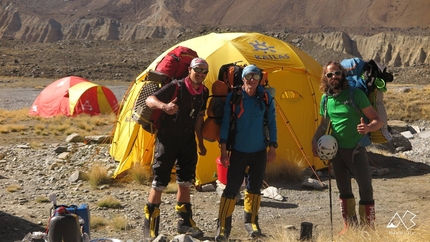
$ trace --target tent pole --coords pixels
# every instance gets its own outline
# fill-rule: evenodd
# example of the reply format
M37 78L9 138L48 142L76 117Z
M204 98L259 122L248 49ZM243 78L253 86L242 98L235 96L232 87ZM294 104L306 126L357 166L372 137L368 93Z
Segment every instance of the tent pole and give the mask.
M282 117L287 127L295 142L299 148L304 158L308 164L310 169L311 169L314 174L323 187L324 187L324 185L313 167L310 162L304 151L304 149L296 135L286 115L281 108L276 108L276 110L279 110ZM279 107L280 106L277 100L275 99L274 98L277 107Z

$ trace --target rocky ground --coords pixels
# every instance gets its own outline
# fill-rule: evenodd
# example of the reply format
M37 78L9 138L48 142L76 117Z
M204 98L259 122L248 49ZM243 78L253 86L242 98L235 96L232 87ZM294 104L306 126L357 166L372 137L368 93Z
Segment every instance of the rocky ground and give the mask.
M87 171L95 164L101 164L112 172L117 165L108 155L108 145L86 145L82 143L63 143L61 144L47 144L41 149L34 149L24 144L16 144L0 147L0 204L0 235L3 241L18 241L31 231L45 231L49 217L50 203L42 203L35 201L41 197L46 197L52 193L57 194L58 204L89 204L91 217L101 217L111 220L120 216L127 218L128 226L126 230L117 230L110 226L91 230L91 238L114 238L130 241L142 241L141 229L143 217L142 209L149 191L148 186L131 183L115 183L109 186L102 186L95 189L90 187L87 181L72 180L75 171ZM389 168L388 174L374 175L374 183L378 230L387 230L386 226L395 213L403 213L407 210L417 215L415 222L418 229L416 233L428 223L430 204L430 159L427 148L430 144L430 138L422 138L417 133L411 141L413 150L391 154L369 153L372 166L379 168ZM330 210L328 189L320 190L302 187L300 181L269 181L270 185L276 187L285 200L281 201L263 197L259 218L262 229L271 237L288 228L299 238L300 222L310 222L314 224L314 236L328 235ZM219 195L212 186L207 185L204 192L192 191L192 200L195 220L206 234L208 241L215 235ZM175 194L164 194L161 209L161 233L172 239L175 234L175 215L174 210ZM236 207L234 214L234 228L232 234L234 238L246 238L243 228L243 201L241 200ZM121 201L122 207L117 209L101 209L95 203L108 196L112 196ZM338 193L332 178L333 216L336 230L340 229L340 214L337 203ZM322 172L320 178L328 186L328 176ZM11 186L20 187L16 192L8 192ZM59 146L64 148L62 154L57 151Z

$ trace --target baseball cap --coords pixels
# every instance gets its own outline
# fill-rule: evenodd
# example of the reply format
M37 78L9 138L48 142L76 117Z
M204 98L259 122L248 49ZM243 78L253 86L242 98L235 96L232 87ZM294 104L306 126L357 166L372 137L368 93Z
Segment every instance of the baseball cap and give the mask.
M209 66L206 60L202 58L195 58L191 61L190 66L191 68L198 67L196 66L202 65L206 66L208 68Z
M249 65L245 67L242 72L242 80L247 74L251 73L255 73L261 75L261 71L260 70L257 66L253 65Z

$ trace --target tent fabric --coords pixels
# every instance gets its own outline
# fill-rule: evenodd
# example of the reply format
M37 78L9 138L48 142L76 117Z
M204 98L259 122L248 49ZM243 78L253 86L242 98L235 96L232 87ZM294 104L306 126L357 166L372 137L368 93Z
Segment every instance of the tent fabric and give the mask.
M311 139L320 121L318 113L320 98L322 94L319 89L322 68L320 64L307 54L294 46L275 38L258 33L212 33L187 40L171 47L154 60L136 79L123 100L121 113L119 114L112 144L110 150L111 156L120 163L114 174L114 178L136 164L151 164L152 158L154 136L145 131L135 122L131 118L134 103L149 71L154 70L156 65L170 50L179 45L191 48L197 52L199 56L207 60L209 64L209 72L204 83L210 90L213 83L217 80L219 68L224 64L234 62L241 64L254 64L268 72L269 86L275 89L275 99L277 106L278 147L276 160L268 164L267 173L274 172L282 172L282 167L287 163L295 163L302 167L312 166L317 170L325 167L324 163L312 155ZM205 184L216 180L216 159L220 153L218 142L204 142L208 151L205 157L199 155L196 171L196 185Z
M79 114L84 114L95 115L103 113L118 112L118 101L114 94L109 88L95 84L83 78L75 76L70 76L59 79L47 86L38 96L30 108L29 113L31 115L46 117L50 117L58 115L72 116Z

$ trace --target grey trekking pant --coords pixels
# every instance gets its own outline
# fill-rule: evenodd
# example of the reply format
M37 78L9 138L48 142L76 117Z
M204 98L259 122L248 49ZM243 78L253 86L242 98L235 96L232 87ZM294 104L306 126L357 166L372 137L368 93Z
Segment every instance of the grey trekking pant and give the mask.
M353 148L339 148L335 158L331 160L336 179L337 186L339 190L341 199L342 198L352 197L353 193L351 183L351 179L355 178L359 188L359 192L360 200L368 202L373 201L373 193L372 180L369 163L366 154L366 149L363 147L359 147L355 149Z

